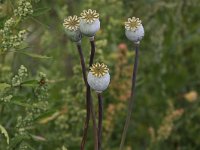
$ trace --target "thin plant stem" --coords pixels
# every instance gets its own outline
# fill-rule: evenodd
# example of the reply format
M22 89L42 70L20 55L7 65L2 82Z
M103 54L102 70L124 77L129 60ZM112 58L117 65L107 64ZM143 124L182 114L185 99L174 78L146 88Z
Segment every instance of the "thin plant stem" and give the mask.
M87 109L86 107L87 110L85 123L84 127L84 131L82 140L81 145L81 150L84 150L87 136L89 124L90 118L90 112L91 112L93 124L93 130L94 134L95 144L94 143L95 150L98 150L98 140L97 131L96 124L96 120L93 104L91 94L90 86L87 83L86 97L87 101L86 102L87 104L86 105Z
M89 107L90 102L89 104L90 99L88 95L88 91L86 94L86 117L84 125L83 135L80 148L82 150L84 150L85 145L87 137L88 130L90 117L90 105ZM82 51L81 43L77 43L77 47L79 54L81 63L82 71L83 79L86 87L87 87L87 83L86 70L85 62Z
M103 113L103 104L102 97L101 93L98 93L98 146L99 150L101 150L102 136L102 127Z
M132 112L134 104L135 89L136 79L138 65L139 53L139 44L135 44L135 58L133 72L132 77L132 81L131 96L129 101L127 115L125 123L124 128L122 135L120 146L120 150L123 150L123 148L127 132L130 122Z
M77 44L77 48L79 53L81 64L83 77L85 85L87 85L86 69L85 62L83 55L81 44Z
M82 51L80 46L78 45L77 44L78 51L79 49L79 54L81 58L82 68L83 71L84 69L83 75L84 81L87 87L86 92L86 108L87 112L86 113L86 117L84 127L83 135L81 145L81 150L84 150L87 137L88 129L89 127L90 115L92 115L93 127L94 133L95 145L94 143L95 150L98 150L98 139L96 123L96 118L94 110L93 105L91 94L91 90L90 87L87 82L86 72L86 68L84 64L85 64L83 57ZM89 67L92 66L93 60L94 60L95 48L94 40L92 40L90 41L91 45L91 52L89 64Z
M94 58L95 52L95 41L94 40L90 40L91 50L90 58L89 65L90 66L92 66Z
M89 84L87 84L87 91L90 96L90 100L88 108L89 107L90 107L92 120L93 122L93 128L94 136L95 144L94 142L95 146L95 150L98 150L98 135L96 121L96 117L93 104L91 93L91 90ZM93 63L94 59L95 51L95 44L94 37L91 37L90 39L91 51L89 63L89 67L91 67Z
M87 89L88 93L90 97L90 108L91 114L93 125L94 141L95 139L94 144L95 150L99 150L98 147L98 135L96 121L96 117L95 113L92 99L91 94L91 90L89 85L88 84Z

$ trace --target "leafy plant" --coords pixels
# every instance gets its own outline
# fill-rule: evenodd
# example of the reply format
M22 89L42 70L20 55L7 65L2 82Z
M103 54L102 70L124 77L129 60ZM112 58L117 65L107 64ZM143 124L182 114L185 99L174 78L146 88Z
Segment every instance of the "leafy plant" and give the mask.
M61 0L52 1L42 0L3 0L0 4L0 126L0 149L11 149L62 150L66 149L75 150L80 148L83 126L86 113L85 108L85 93L78 53L75 46L64 33L62 24L65 17L74 14L80 14L82 10L90 8L97 10L101 16L101 28L96 37L96 54L93 62L103 62L109 66L112 80L108 89L104 94L103 100L104 104L102 149L107 150L115 150L119 148L127 107L127 101L130 97L130 81L133 63L135 54L131 45L126 39L124 33L124 22L128 17L135 16L140 18L145 28L145 36L141 43L140 52L140 59L136 85L137 91L135 105L127 135L124 150L132 149L177 150L196 150L200 149L199 124L199 82L200 78L199 33L199 12L200 6L198 0L187 1L183 0L172 1L166 0L142 0L138 1L122 0L97 1L93 0L69 0L65 1ZM90 47L87 40L83 38L82 42L86 65L89 63ZM89 125L86 149L93 149L93 143L92 124ZM166 120L171 126L168 136L161 136L161 132L165 126ZM180 110L184 111L178 118L168 121L169 116ZM94 106L98 102L94 92L92 93ZM5 136L6 131L9 138L9 145ZM153 132L156 139L160 136L158 140L153 140Z

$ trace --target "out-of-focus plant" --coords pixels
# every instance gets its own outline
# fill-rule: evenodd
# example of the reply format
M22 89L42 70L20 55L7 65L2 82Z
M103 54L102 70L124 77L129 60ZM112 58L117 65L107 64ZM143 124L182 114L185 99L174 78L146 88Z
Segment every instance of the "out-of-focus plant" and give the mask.
M174 122L182 116L184 112L184 109L177 109L175 110L173 105L169 100L169 107L167 111L168 111L166 116L164 117L162 122L157 131L157 132L151 127L150 126L149 131L151 138L151 142L150 149L155 149L158 144L163 141L167 139L168 139L172 132L174 127L175 127ZM158 147L157 148L158 150Z
M0 101L1 105L1 112L2 124L8 132L7 141L10 137L10 142L7 147L10 149L19 149L23 147L27 147L27 149L31 147L29 140L32 139L37 139L37 135L35 133L36 123L37 119L45 112L47 111L48 107L48 100L47 102L48 95L47 90L48 90L47 86L47 82L46 75L42 73L39 73L37 79L31 79L28 72L27 68L21 66L10 82L5 83L1 83L1 97ZM16 117L11 120L9 119L10 115L15 115ZM11 113L7 117L3 117L6 113ZM9 108L15 106L14 109ZM23 111L19 111L19 109L23 109ZM4 146L4 143L1 144ZM6 121L5 123L4 125L4 121ZM3 89L2 87L3 84ZM11 111L13 112L8 112Z
M25 19L33 14L33 9L30 1L23 0L19 0L17 3L17 8L14 8L12 17L11 17L5 21L3 28L0 31L1 38L0 41L1 42L0 53L5 57L5 54L13 50L15 50L19 49L25 39L25 34L28 32L24 29L17 31L18 25ZM6 7L6 5L11 5L13 4L9 1L2 7Z
M39 140L44 138L40 137L36 131L37 125L37 120L43 113L47 111L48 107L48 91L46 75L43 73L39 73L35 78L31 76L27 68L21 65L16 74L11 72L13 66L12 66L15 62L15 54L13 55L10 53L22 53L32 57L43 57L38 55L23 51L22 50L26 46L25 41L27 38L28 30L24 27L21 28L22 24L29 18L33 15L33 9L31 1L20 0L13 4L11 1L6 1L1 5L2 9L1 23L0 36L0 58L1 62L0 67L0 115L1 132L6 136L7 145L3 139L0 145L0 149L6 149L6 147L9 149L32 149L30 139ZM9 61L11 57L13 60Z

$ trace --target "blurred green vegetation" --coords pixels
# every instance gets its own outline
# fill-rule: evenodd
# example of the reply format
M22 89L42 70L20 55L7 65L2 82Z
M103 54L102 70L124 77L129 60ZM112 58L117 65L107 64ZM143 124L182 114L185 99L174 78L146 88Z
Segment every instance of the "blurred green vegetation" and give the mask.
M78 15L85 9L95 9L100 13L101 29L96 36L96 43L97 49L94 62L103 62L109 66L111 75L111 85L104 94L103 148L105 150L118 150L125 119L127 102L130 96L131 76L134 54L134 48L131 42L127 40L124 34L124 22L129 17L135 16L140 18L145 29L145 36L141 43L135 106L125 146L125 150L200 150L200 144L200 104L199 100L200 86L200 57L199 53L200 41L200 5L199 0L103 0L58 0L54 1L44 0L24 0L31 3L33 12L29 11L25 16L15 16L14 11L19 6L16 0L2 0L0 6L0 28L5 30L5 22L14 16L15 24L10 28L8 36L14 35L25 29L27 37L18 41L17 45L12 45L5 51L3 45L4 35L0 33L0 62L0 131L4 133L0 135L0 150L8 149L64 150L79 150L85 116L85 89L82 77L79 58L75 44L70 41L64 33L63 20L70 15ZM84 55L88 65L90 49L88 38L84 37L82 42ZM93 149L92 124L91 122L86 149ZM97 103L96 96L93 92L94 103ZM7 143L8 135L10 142L9 146Z

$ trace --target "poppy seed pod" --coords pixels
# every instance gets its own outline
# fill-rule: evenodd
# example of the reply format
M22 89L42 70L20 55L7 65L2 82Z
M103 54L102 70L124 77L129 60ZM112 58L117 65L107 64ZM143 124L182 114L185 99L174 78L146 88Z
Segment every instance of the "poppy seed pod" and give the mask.
M85 36L92 37L93 37L100 28L99 14L95 11L97 10L93 10L90 9L86 11L85 9L81 14L80 21L80 29L81 33L85 35Z
M108 71L109 71L109 70L105 64L95 63L97 64L93 64L88 74L87 79L89 86L93 89L98 93L100 93L104 91L108 86L110 82L110 75Z
M131 17L133 18L128 18L128 20L129 21L125 22L125 34L127 38L131 41L136 42L134 43L139 43L142 39L144 35L144 29L142 23L141 25L141 20L139 18Z
M71 16L67 17L64 21L63 25L65 29L66 33L71 40L75 42L79 42L81 39L82 38L81 33L79 28L80 22L79 18L76 16Z

